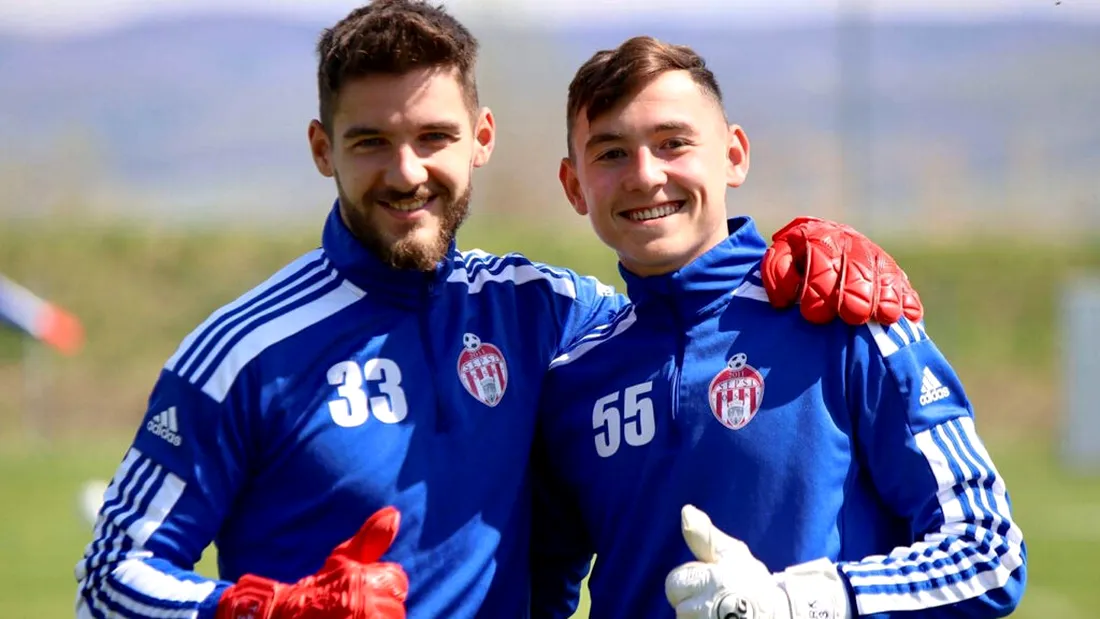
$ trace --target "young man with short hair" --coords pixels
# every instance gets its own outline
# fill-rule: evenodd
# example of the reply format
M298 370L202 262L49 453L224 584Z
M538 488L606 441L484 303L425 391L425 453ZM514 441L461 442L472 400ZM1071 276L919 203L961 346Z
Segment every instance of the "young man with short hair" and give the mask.
M726 218L726 188L742 185L750 168L750 145L745 130L726 119L719 86L701 58L691 49L637 36L613 50L600 51L579 69L568 91L569 154L561 163L561 182L572 206L617 253L632 304L554 359L545 385L535 450L536 524L532 533L536 616L567 617L592 556L597 556L589 584L593 618L668 617L670 603L679 619L792 619L1000 617L1013 611L1024 589L1027 555L1003 482L975 430L972 409L958 377L919 321L903 318L893 325L808 324L793 309L781 312L769 306L764 284L774 277L764 241L751 217Z

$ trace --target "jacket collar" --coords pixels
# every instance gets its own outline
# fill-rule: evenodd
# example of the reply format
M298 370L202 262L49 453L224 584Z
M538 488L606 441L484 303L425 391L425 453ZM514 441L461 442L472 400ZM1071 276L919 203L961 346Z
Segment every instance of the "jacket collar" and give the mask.
M619 270L626 284L628 295L640 313L670 312L681 322L690 323L724 305L731 295L759 265L768 244L759 233L751 217L735 217L727 221L729 236L695 260L676 271L658 276L641 277L626 270L620 263Z
M341 275L369 295L406 308L415 308L427 302L441 287L453 270L455 262L459 255L454 240L450 245L447 254L432 272L400 270L385 264L359 241L346 226L339 214L338 200L331 210L325 224L322 239L322 247L326 256Z

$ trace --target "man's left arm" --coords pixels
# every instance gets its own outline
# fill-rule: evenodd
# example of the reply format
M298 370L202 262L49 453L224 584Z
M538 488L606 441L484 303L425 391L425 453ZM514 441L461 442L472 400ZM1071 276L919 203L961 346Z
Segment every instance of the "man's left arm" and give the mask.
M570 286L575 292L575 299L564 318L555 358L563 351L572 347L582 338L605 329L621 314L624 307L630 302L625 296L615 291L613 287L592 276L584 276L570 272Z
M859 332L849 368L848 397L855 414L855 442L877 491L894 512L909 522L912 544L892 549L889 554L836 563L821 558L772 575L742 543L713 528L705 514L685 508L684 536L699 561L676 567L665 582L669 600L682 617L706 617L751 607L759 619L843 619L847 617L960 619L1004 617L1016 609L1026 584L1026 549L1020 527L1013 521L1006 486L975 429L972 409L957 375L927 335L922 324L903 320L889 328L872 322Z
M760 276L771 306L781 310L798 303L802 315L810 322L822 324L838 319L852 325L863 325L872 321L889 326L904 318L915 322L923 319L923 305L907 276L891 255L860 232L844 224L812 217L798 217L775 233L762 261ZM595 329L608 328L628 302L627 298L593 277L538 263L538 268L553 276L555 290L563 291L569 302L563 319L558 351L564 350Z
M1020 601L1026 581L1026 548L1021 530L1013 519L1006 485L975 428L973 410L959 377L927 334L922 324L903 320L889 328L871 322L862 333L854 358L866 360L850 370L850 399L857 415L856 437L876 489L890 507L909 522L914 543L882 555L839 564L839 569L849 586L858 616L1001 617L1011 613Z
M849 324L862 325L872 321L887 325L896 323L903 317L918 323L923 318L923 307L907 276L892 257L867 237L849 226L837 222L810 217L798 217L776 232L762 262L761 277L770 302L776 308L785 308L797 303L803 316L810 322L824 324L838 318Z

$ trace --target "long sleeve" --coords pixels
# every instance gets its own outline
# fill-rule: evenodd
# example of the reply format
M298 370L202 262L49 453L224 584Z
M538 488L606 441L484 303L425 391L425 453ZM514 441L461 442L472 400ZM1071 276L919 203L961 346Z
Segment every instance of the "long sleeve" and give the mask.
M550 336L546 341L552 348L546 351L548 362L583 336L609 323L629 302L625 296L615 292L614 288L591 276L583 276L569 269L549 265L531 260L519 254L507 254L503 256L494 256L477 249L463 252L459 268L450 280L465 279L469 284L471 293L478 293L491 283L507 282L516 290L537 289L545 296L545 312L538 316L522 317L539 323L530 327ZM519 286L536 282L535 286Z
M542 267L568 283L562 285L574 292L575 302L569 305L568 311L563 318L558 353L570 347L585 335L600 331L612 322L628 303L627 297L614 292L613 288L590 276L582 276L570 271L559 270L543 265Z
M857 341L850 368L849 393L855 395L857 445L879 494L894 511L909 522L912 542L883 556L872 556L837 566L848 582L857 616L896 619L919 616L923 618L970 618L1001 617L1013 612L1021 597L1026 583L1026 549L1020 529L1013 520L1005 484L975 429L973 411L957 375L926 333L923 325L904 320L888 328L871 323Z
M231 583L205 578L192 570L217 532L243 478L245 443L226 404L216 401L170 371L164 370L150 397L148 410L133 442L108 487L94 529L93 537L75 571L78 582L77 618L213 618L219 598Z

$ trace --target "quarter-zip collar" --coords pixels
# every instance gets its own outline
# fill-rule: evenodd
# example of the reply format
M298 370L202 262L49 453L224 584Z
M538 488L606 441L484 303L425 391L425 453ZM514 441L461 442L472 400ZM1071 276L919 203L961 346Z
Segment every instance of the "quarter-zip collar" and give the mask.
M454 269L455 262L459 255L454 240L450 244L447 254L432 272L396 269L383 263L354 236L340 217L338 200L330 212L325 225L322 240L322 246L325 254L341 275L376 299L386 301L398 306L413 309L424 306L439 290Z
M759 233L752 218L744 216L727 220L729 236L695 260L676 271L656 276L642 277L629 272L620 263L619 270L626 284L628 295L640 313L661 312L672 312L680 326L693 324L702 317L723 306L750 273L757 269L767 247L766 241Z

